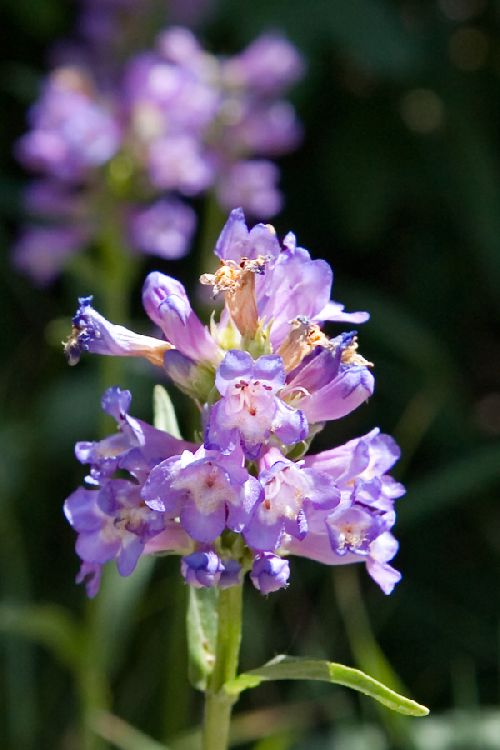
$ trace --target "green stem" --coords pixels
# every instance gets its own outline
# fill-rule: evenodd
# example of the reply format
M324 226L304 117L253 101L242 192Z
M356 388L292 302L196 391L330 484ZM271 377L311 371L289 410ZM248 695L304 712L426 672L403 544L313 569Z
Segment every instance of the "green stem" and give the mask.
M82 726L82 734L81 738L82 750L103 750L106 746L103 740L95 733L94 724L96 715L110 707L110 697L106 677L98 667L92 657L88 654L79 676L79 685L82 704L81 718Z
M209 681L205 699L205 714L204 718L202 750L226 750L228 745L231 713L235 698L226 694L223 684L236 677L238 665L242 630L242 585L220 590L218 608L218 619L216 649L214 669Z
M95 271L100 300L104 314L112 323L127 324L129 314L130 294L136 272L136 263L123 246L124 242L123 220L118 199L114 197L110 191L106 190L102 193L100 206L101 228L98 263ZM82 750L103 750L105 746L103 740L96 735L93 729L93 720L97 712L109 710L111 703L109 680L102 654L102 629L97 606L94 601L87 606L85 627L87 635L86 653L82 665L79 683L82 721ZM122 380L123 362L116 357L104 356L100 360L100 377L102 390L114 385L123 385ZM104 415L100 428L101 434L106 435L109 431L109 420ZM100 607L105 606L103 599L106 591L102 590L100 596Z

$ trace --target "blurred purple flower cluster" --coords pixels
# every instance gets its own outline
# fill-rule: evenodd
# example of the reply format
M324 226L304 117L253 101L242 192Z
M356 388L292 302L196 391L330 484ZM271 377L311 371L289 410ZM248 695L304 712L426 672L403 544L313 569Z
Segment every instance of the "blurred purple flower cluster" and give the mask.
M129 0L85 1L79 29L85 44L61 46L56 56L58 64L43 84L40 96L29 112L29 131L17 142L16 153L23 165L40 176L26 191L25 207L32 220L19 238L13 254L16 265L42 284L51 281L74 252L99 238L112 217L123 248L171 259L185 255L196 226L195 212L186 200L211 190L224 210L241 204L250 214L268 217L280 211L281 195L277 186L279 171L271 159L292 150L302 134L293 107L282 98L288 87L302 75L303 63L296 49L279 34L263 34L239 55L222 58L206 52L189 29L174 25L158 35L152 50L124 54L118 69L111 51L134 19Z
M102 406L118 420L119 433L102 441L77 445L77 459L91 466L86 488L80 488L66 502L66 516L78 534L77 551L82 560L81 578L89 576L89 594L95 593L101 565L114 558L122 575L130 573L141 554L173 550L182 555L181 572L188 584L198 587L235 585L247 571L254 586L266 595L287 585L290 569L287 555L302 555L331 565L361 562L386 594L391 592L401 575L389 564L399 546L390 532L395 522L394 503L405 491L388 473L400 455L394 440L376 429L362 437L318 454L308 454L312 440L326 422L346 416L369 398L375 388L370 364L358 352L355 331L330 338L320 329L323 322L362 324L369 316L364 312L349 313L329 298L333 275L327 262L312 259L290 232L281 246L271 225L258 224L248 231L242 209L233 210L215 246L220 265L216 273L203 275L200 280L225 296L225 309L208 330L194 313L182 284L156 271L147 277L143 292L144 308L165 337L160 339L139 335L106 320L92 307L90 298L81 298L67 347L70 362L75 364L83 351L107 355L142 356L163 369L173 382L199 404L203 428L203 443L188 444L129 416L130 393L114 388L106 392ZM128 472L129 480L116 478L116 470Z

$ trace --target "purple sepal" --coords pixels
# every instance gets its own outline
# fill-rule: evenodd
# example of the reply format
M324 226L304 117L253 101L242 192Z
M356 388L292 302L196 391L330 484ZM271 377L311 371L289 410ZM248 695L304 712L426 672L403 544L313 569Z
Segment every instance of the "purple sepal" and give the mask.
M273 554L267 553L256 556L250 574L250 578L256 589L265 595L271 593L287 586L290 574L290 568L288 560L279 557Z
M214 551L210 550L206 551L197 551L181 559L181 573L184 578L186 583L196 588L204 588L216 586L219 582L224 569L224 567L220 559Z

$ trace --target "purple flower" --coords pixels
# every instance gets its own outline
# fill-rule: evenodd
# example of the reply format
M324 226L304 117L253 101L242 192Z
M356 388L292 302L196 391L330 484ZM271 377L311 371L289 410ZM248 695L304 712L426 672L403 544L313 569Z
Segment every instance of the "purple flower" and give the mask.
M166 190L176 190L188 196L193 196L205 190L213 183L214 175L210 159L201 149L198 141L193 137L183 134L161 138L152 142L149 151L148 166L150 179L155 188Z
M405 493L402 485L398 483L386 474L393 466L400 457L400 450L393 438L381 433L377 427L363 436L350 441L336 448L313 455L306 456L304 462L307 467L327 472L333 477L338 485L343 488L352 489L355 480L359 479L366 483L376 478L380 479L387 491L394 499Z
M25 228L12 249L14 264L32 278L34 282L40 285L46 285L52 281L75 253L79 251L86 242L85 234L80 230L74 227L62 226L32 226Z
M242 208L235 208L231 213L217 241L215 248L215 253L222 261L233 261L238 264L243 257L254 261L260 258L265 258L270 260L277 259L280 254L280 246L275 234L268 226L259 223L249 231L246 225L244 214Z
M111 387L104 393L101 404L104 411L115 419L119 429L118 433L95 442L81 441L76 444L75 451L77 459L82 463L90 466L90 473L86 480L90 484L100 484L103 479L111 477L119 469L127 470L137 481L144 482L151 469L161 461L186 449L193 448L193 444L178 439L161 430L155 428L143 421L130 416L128 412L130 407L131 395L129 391L123 391L117 387Z
M290 568L288 560L279 557L273 554L266 553L256 556L255 558L250 576L252 582L256 589L265 595L271 593L287 586L290 574Z
M286 445L290 445L304 439L308 431L307 423L302 413L286 405L277 395L284 384L285 376L282 360L279 356L271 355L259 357L255 362L247 352L233 350L228 352L217 371L215 384L222 397L212 408L206 434L206 446L230 453L240 443L247 456L254 458L258 457L263 443L273 435Z
M144 284L142 298L144 307L151 320L162 329L166 339L182 354L197 362L217 363L220 359L219 349L206 327L201 322L193 310L183 285L174 278L158 272L148 274Z
M243 145L247 153L258 153L264 156L275 156L292 150L300 140L302 132L295 110L287 101L266 102L259 105L248 100L246 108L242 108L241 115L228 128L226 139L227 144L234 143L234 150L237 154Z
M224 570L224 566L220 559L214 551L210 550L206 551L197 551L181 559L181 572L187 584L197 588L203 588L216 586L219 582L222 574Z
M274 347L279 346L290 331L290 322L301 318L313 322L320 322L327 319L333 319L333 310L344 307L330 302L330 292L333 280L333 274L329 265L324 260L312 260L307 250L296 246L295 236L289 232L284 241L284 248L273 267L266 275L264 282L261 286L257 303L260 317L272 323L271 332L271 341ZM367 313L353 313L348 316L362 322L369 317Z
M148 539L145 544L144 553L154 555L168 553L186 554L192 550L194 545L193 541L176 520L164 519L164 527L162 531Z
M260 463L264 467L258 477L265 491L261 502L256 505L251 517L243 532L248 546L261 551L272 551L279 547L284 533L302 540L308 532L310 515L317 509L330 510L339 505L340 493L333 479L325 472L308 469L284 458L278 449L271 448Z
M303 70L303 62L296 49L282 36L275 34L268 33L260 36L253 42L238 56L227 61L225 65L225 74L231 85L250 88L262 95L271 96L279 92L301 77Z
M248 231L243 210L239 208L232 211L216 244L215 253L224 262L214 275L205 274L200 279L202 283L212 285L215 293L224 292L227 312L243 336L254 337L257 329L268 329L272 349L283 357L287 371L291 370L316 347L333 348L328 339L320 330L319 323L325 320L355 320L362 323L369 315L363 312L345 313L342 305L329 301L333 275L326 261L312 260L305 249L296 246L295 237L290 232L285 238L282 251L272 226L259 224ZM357 361L367 364L358 354Z
M389 532L385 532L376 538L370 546L370 554L366 561L366 566L369 574L373 578L385 594L391 594L395 586L401 579L401 573L388 564L396 554L398 550L398 542Z
M165 258L179 258L185 254L194 230L194 217L191 209L178 201L177 193L193 197L211 188L223 206L242 205L255 215L267 217L279 211L283 199L277 187L278 169L264 158L289 151L299 141L300 129L292 105L276 97L300 74L301 60L293 46L277 35L264 37L234 59L220 59L207 53L188 29L171 27L160 34L153 50L133 55L122 65L116 63L136 40L136 18L132 16L133 1L101 2L87 0L79 22L85 45L70 43L59 49L59 65L48 78L38 100L30 112L30 130L19 141L16 148L19 159L28 168L42 173L46 190L52 190L53 196L40 194L31 197L32 207L42 218L72 221L84 233L79 248L95 237L102 222L102 187L95 177L96 170L106 165L110 200L120 202L131 221L123 223L123 245ZM38 265L23 248L19 265L42 282L51 280L62 267L60 246L55 243L54 260L40 259L44 252L36 252ZM78 194L62 196L59 183L73 187ZM55 181L50 189L47 180Z
M205 436L204 446L183 442L129 415L130 393L116 388L106 391L102 407L117 420L119 432L98 442L78 443L77 458L91 469L86 483L95 489L79 489L66 503L66 514L78 533L77 549L83 562L78 580L88 579L89 594L97 590L101 564L115 558L122 575L132 571L139 555L174 551L185 555L180 566L186 582L197 587L239 585L251 555L255 558L250 579L264 595L287 585L290 564L282 556L293 553L332 565L362 562L385 593L390 593L401 576L390 564L399 547L391 532L396 520L395 501L405 490L388 472L400 455L394 440L377 429L334 449L293 461L310 443L308 423L314 423L313 435L325 421L346 415L374 392L370 364L358 352L355 330L330 339L319 328L323 320L349 321L366 319L366 312L345 313L343 306L329 300L333 275L329 265L315 260L288 235L281 250L273 228L261 223L249 231L241 208L233 210L215 247L222 264L214 274L205 274L201 280L224 292L226 304L218 322L213 317L208 330L195 314L181 282L155 271L146 278L142 302L151 320L160 327L167 341L141 336L108 322L91 307L90 298L82 298L66 350L73 363L83 350L106 354L143 356L162 366L178 387L198 402ZM186 65L192 75L199 74L207 63L191 37L180 34L164 39L163 56ZM116 478L117 471L128 472L129 480Z
M127 576L132 573L143 550L147 539L161 531L164 525L163 516L144 505L140 495L140 487L126 480L109 480L102 487L94 490L79 488L65 501L64 510L67 519L78 534L76 545L76 552L85 563L101 565L115 558L120 575ZM83 573L82 578L87 574Z
M337 555L344 555L349 552L361 555L368 555L371 542L385 530L382 518L372 513L356 503L347 507L340 507L335 511L327 516L325 521L332 549Z
M282 550L317 560L326 564L341 564L364 561L369 573L387 595L401 578L401 574L388 564L397 552L398 545L390 531L395 522L394 501L404 493L404 488L386 473L399 457L399 450L393 439L376 429L361 438L349 442L335 449L304 458L305 465L329 474L341 491L341 503L332 511L315 510L309 517L310 531L303 540L288 537L282 546Z
M95 563L91 563L83 561L81 564L79 571L75 579L76 584L85 583L86 593L89 598L94 598L99 591L102 571L102 565Z
M149 507L164 512L170 519L179 516L181 525L194 540L207 543L214 541L226 527L239 533L245 525L255 504L260 499L261 487L259 483L244 467L244 460L241 451L236 451L230 455L224 455L201 447L194 453L186 451L180 456L176 456L157 465L152 471L143 489L143 496Z
M131 243L143 252L167 259L177 259L187 254L196 223L196 217L193 210L187 205L176 200L161 200L142 209L133 211L130 222Z
M77 364L83 351L103 355L124 356L136 356L145 357L154 365L162 366L164 353L172 347L169 342L137 334L122 326L110 323L91 306L92 296L79 298L79 307L73 318L73 328L71 336L64 346L70 364Z
M251 215L265 218L273 216L280 212L283 201L281 194L276 187L279 175L279 171L275 164L269 161L259 160L250 160L246 161L239 161L232 165L222 175L218 181L216 191L219 201L224 208L231 209L240 206Z
M42 179L30 183L23 194L23 204L25 209L29 214L39 217L47 217L54 220L77 220L85 217L87 213L87 208L80 192L69 190L67 185L58 181L49 179Z
M356 344L353 334L346 334L328 344L328 348L317 347L309 354L305 356L295 369L291 371L287 377L286 391L294 404L302 410L311 424L340 418L347 415L370 397L374 389L374 378L368 367L372 365L355 353Z
M31 122L32 130L18 142L18 156L27 167L42 171L61 180L72 182L79 182L86 176L87 170L96 168L108 161L116 152L119 146L121 135L117 125L113 118L100 103L93 99L88 81L78 69L63 68L53 74L46 85L41 98L31 111Z

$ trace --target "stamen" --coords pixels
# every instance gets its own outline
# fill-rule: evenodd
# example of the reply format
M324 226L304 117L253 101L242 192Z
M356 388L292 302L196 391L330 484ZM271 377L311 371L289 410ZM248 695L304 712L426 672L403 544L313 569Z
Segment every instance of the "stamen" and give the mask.
M278 351L284 362L286 371L289 372L299 365L302 360L306 356L318 346L331 349L333 344L321 330L318 324L312 323L304 316L300 316L288 322L292 328Z
M373 363L365 359L362 355L357 352L358 348L358 341L357 337L354 337L349 345L342 351L341 360L342 364L352 365L356 365L368 367L372 367L375 365Z

